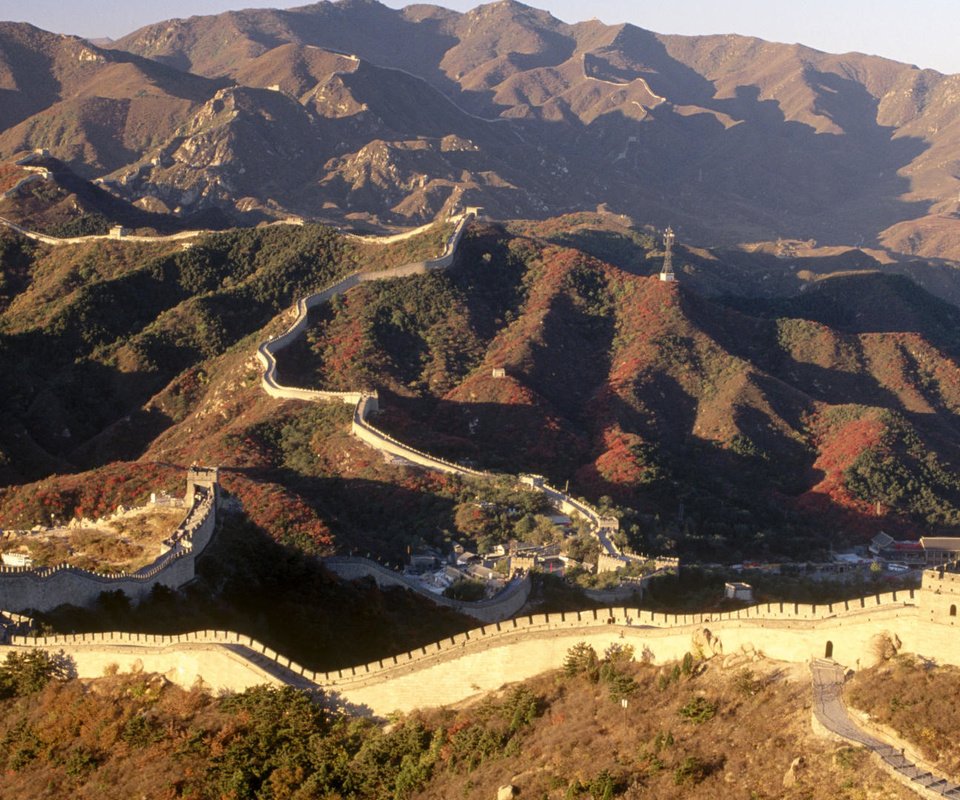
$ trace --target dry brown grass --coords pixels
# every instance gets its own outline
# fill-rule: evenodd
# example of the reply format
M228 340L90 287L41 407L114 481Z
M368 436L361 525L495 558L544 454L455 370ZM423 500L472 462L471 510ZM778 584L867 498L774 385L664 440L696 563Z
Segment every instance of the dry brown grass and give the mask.
M224 724L224 716L217 711L215 700L201 691L186 692L153 674L122 674L91 681L52 682L38 695L17 701L16 711L8 707L0 731L6 764L1 795L6 798L153 798L178 796L175 787L184 768L176 755L197 731L216 730ZM132 721L141 716L148 724L140 727L148 734L137 739L131 737Z
M598 786L598 777L606 771L616 786L614 798L718 798L823 800L914 797L879 770L866 753L816 737L811 728L811 690L807 670L764 661L749 664L751 681L744 681L742 667L723 669L716 661L695 668L693 676L672 677L674 668L635 664L629 667L640 687L625 709L610 700L606 686L556 673L539 677L526 685L545 698L547 710L525 737L518 754L484 763L471 773L438 776L416 797L420 800L446 800L450 798L494 798L499 786L511 781L520 788L520 796L548 800L592 797L589 787L579 792L570 785ZM697 697L717 708L713 718L698 723L684 717L679 711ZM804 758L795 787L783 788L782 780L795 757Z
M955 781L960 780L960 746L956 734L960 727L960 709L955 701L960 693L960 669L952 666L940 666L908 654L871 668L858 672L847 687L845 695L850 705L869 714L872 721L888 727L913 747L923 759L936 766Z
M93 571L134 571L154 561L160 555L160 544L172 534L184 516L184 510L172 508L149 508L115 519L103 520L94 527L53 529L9 538L2 543L2 549L8 552L25 548L33 559L35 566L50 566L62 563Z
M315 730L306 751L315 770L348 769L356 782L356 798L474 798L491 800L505 782L517 785L522 799L552 800L607 797L820 800L903 799L913 796L880 772L866 752L816 737L811 729L809 678L805 670L763 661L723 669L718 663L662 666L618 663L638 684L626 709L610 699L609 683L590 681L589 673L566 677L559 670L460 708L417 713L393 723L386 736L360 720ZM271 797L282 800L335 796L322 792L338 783L316 775L297 777L274 760L275 751L258 749L259 736L280 736L267 695L234 711L200 691L184 692L155 674L119 674L109 667L103 679L49 683L40 693L0 702L0 765L4 770L2 797L18 798L239 797ZM401 743L426 733L414 750L428 765L420 791L393 793ZM225 791L242 762L244 773L262 775L271 792ZM275 713L303 720L303 707L289 694ZM716 710L698 721L680 712L693 701ZM804 759L795 784L785 789L782 779L796 757Z

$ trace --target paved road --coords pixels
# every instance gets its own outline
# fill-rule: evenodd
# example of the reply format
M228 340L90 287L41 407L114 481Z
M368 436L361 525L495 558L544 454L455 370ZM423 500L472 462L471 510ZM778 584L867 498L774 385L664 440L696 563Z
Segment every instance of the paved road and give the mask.
M877 753L888 765L917 785L918 792L925 789L936 795L960 800L960 787L933 773L915 764L905 757L901 751L862 730L851 718L842 700L842 691L845 670L833 660L817 659L811 663L814 701L814 712L818 720L829 730L852 742L858 743Z

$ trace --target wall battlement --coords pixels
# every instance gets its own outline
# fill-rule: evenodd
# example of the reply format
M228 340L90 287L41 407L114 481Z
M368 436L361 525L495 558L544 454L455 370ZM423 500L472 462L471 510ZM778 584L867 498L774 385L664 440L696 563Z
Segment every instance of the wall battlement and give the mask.
M916 608L916 592L910 590L866 597L841 603L816 606L790 603L765 604L730 612L683 614L659 612L635 608L617 607L516 617L484 625L422 647L372 662L329 672L316 672L306 669L252 638L232 631L205 630L173 635L115 632L102 632L45 636L11 636L10 645L47 648L102 645L173 648L181 644L239 644L287 667L322 687L334 687L355 678L365 679L396 667L434 658L441 653L459 657L467 643L492 642L524 632L552 632L613 627L666 630L699 628L705 625L745 622L755 624L772 623L771 627L807 629L810 624L828 621L854 621L875 611L889 612Z
M150 654L152 668L182 664L186 653L197 659L198 648L212 658L225 649L250 664L250 672L236 678L238 686L246 686L258 676L262 681L264 661L275 665L271 680L319 687L335 698L366 707L375 714L452 702L561 665L567 649L582 640L601 650L616 641L633 644L637 652L662 662L698 649L697 642L710 641L711 655L745 648L785 661L804 661L828 649L851 668L868 657L877 634L894 631L911 651L932 654L949 663L960 663L960 642L944 642L944 626L926 617L924 605L930 599L925 592L906 590L821 606L789 603L763 604L726 613L672 614L627 607L525 616L488 624L410 651L347 668L323 672L309 670L250 637L228 631L201 631L173 636L113 632L42 637L10 636L8 647L62 650L75 659L82 676L109 663L148 663L144 654ZM200 658L197 674L203 675L204 659ZM170 679L193 680L179 673Z
M165 543L167 549L155 561L135 572L95 573L63 563L50 567L0 567L0 606L5 609L47 611L66 603L84 606L95 601L101 592L120 590L134 600L144 597L158 584L176 590L195 577L195 560L205 549L214 532L219 498L216 468L190 468L187 484L187 511L183 520Z
M925 570L922 576L922 588L926 601L925 606L927 618L938 623L952 626L956 626L960 620L957 613L960 608L960 567L956 561L936 568Z

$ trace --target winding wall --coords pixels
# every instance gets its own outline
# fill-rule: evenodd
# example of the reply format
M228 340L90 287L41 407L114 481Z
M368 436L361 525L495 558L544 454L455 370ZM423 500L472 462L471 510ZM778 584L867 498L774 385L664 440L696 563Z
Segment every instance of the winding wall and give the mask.
M217 494L215 486L203 486L188 482L188 512L168 542L170 548L150 564L133 573L98 574L65 564L47 568L15 567L0 566L0 607L11 610L47 611L63 604L90 605L104 592L120 590L136 602L144 597L158 584L175 590L195 578L195 559L205 549L213 534L216 524Z
M14 635L5 649L36 647L65 653L75 660L80 677L97 677L109 663L125 669L138 666L163 673L182 685L190 685L200 676L211 688L240 690L261 681L318 687L349 708L383 716L392 711L453 703L560 666L568 649L584 640L600 652L615 642L633 644L637 653L659 662L676 659L695 649L694 638L708 628L712 634L714 652L759 651L774 659L803 663L823 654L828 644L835 657L851 667L869 657L877 633L894 632L908 651L937 656L943 662L960 664L960 639L943 635L949 630L921 613L925 592L909 590L828 605L766 604L728 613L679 615L624 608L528 616L486 625L415 650L366 664L328 672L313 672L244 635L221 631L204 631L169 637L140 634L107 633L35 638Z
M781 660L803 661L827 651L851 666L870 654L873 636L887 631L897 634L906 649L960 665L960 637L945 635L956 619L955 591L958 578L942 572L924 578L934 588L872 596L855 601L817 606L781 603L756 606L729 613L681 615L622 608L520 617L489 624L421 648L367 664L328 672L313 672L247 636L225 631L202 631L173 636L119 633L102 633L46 637L10 636L0 653L35 648L63 652L73 659L80 677L98 677L109 665L160 672L181 685L190 686L199 680L212 690L239 690L262 683L316 686L352 709L383 715L392 711L452 703L561 665L566 650L581 640L601 651L615 642L627 642L653 660L677 659L694 647L693 642L709 625L715 650L755 649ZM382 280L450 266L468 215L460 220L442 258L367 275L355 274L296 304L290 328L258 348L264 390L275 397L355 403L354 432L373 446L426 467L464 474L485 474L411 449L370 425L366 417L376 409L376 395L359 392L321 392L283 386L277 382L275 354L305 330L308 309L365 280ZM136 595L169 578L179 581L189 573L170 570L181 562L192 571L193 559L183 558L187 551L199 551L209 541L215 518L215 492L198 488L192 493L188 528L173 549L152 566L131 576L104 578L67 567L44 572L5 570L0 585L23 585L21 602L5 602L6 607L42 607L64 592L76 602L89 588L121 588ZM532 475L527 484L540 489L562 510L580 514L591 522L611 556L620 556L609 536L610 525L594 508L559 491ZM514 584L512 597L488 601L491 608L526 599L522 581ZM390 572L376 568L377 580L406 583ZM361 568L369 575L371 566L340 562L343 572ZM71 583L82 576L83 586Z
M374 426L368 418L380 408L376 392L357 391L341 392L308 389L283 385L278 380L276 354L305 332L310 309L329 301L359 284L368 281L390 280L451 267L468 221L475 216L476 209L468 209L457 220L456 228L448 240L442 255L436 259L413 263L390 269L370 273L355 272L311 296L299 299L291 310L292 322L282 333L260 344L256 354L262 366L261 385L271 397L324 402L341 402L354 406L351 433L374 449L419 466L449 474L477 477L492 477L492 473L471 468L413 448ZM576 514L585 518L600 542L606 565L614 569L633 560L646 561L646 556L630 556L621 552L611 537L616 520L605 518L593 507L547 484L541 476L520 476L520 482L546 495L550 502L565 513ZM674 560L659 566L675 566L679 563Z
M63 238L51 236L27 229L4 217L0 217L0 224L9 228L32 240L53 246L70 245L118 238L111 234L100 234ZM168 235L147 236L131 235L124 235L121 241L134 242L157 242L186 240L213 233L213 231L203 230L191 230Z

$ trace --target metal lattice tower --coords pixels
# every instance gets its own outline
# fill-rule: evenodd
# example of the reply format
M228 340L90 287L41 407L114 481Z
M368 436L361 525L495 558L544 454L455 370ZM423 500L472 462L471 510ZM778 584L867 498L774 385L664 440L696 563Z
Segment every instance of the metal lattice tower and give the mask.
M664 257L662 269L660 273L660 280L670 282L675 281L675 277L672 264L672 250L675 239L675 234L670 226L664 231Z

